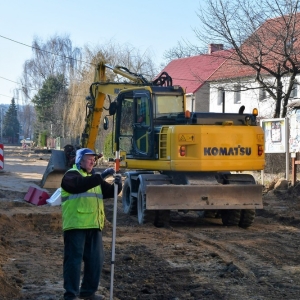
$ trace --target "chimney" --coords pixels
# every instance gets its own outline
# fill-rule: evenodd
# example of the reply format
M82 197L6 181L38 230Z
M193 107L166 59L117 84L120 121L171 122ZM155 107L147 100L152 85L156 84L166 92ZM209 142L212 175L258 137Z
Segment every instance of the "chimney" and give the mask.
M218 51L223 50L223 44L209 44L208 47L208 54L212 54L214 52Z

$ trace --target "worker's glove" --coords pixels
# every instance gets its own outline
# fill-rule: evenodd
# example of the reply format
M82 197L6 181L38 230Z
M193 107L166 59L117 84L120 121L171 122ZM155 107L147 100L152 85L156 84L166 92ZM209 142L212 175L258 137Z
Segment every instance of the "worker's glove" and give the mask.
M115 169L113 168L109 168L105 169L101 174L101 176L104 180L107 176L112 175L115 173Z
M115 174L114 177L114 183L118 185L122 182L122 178L120 174Z

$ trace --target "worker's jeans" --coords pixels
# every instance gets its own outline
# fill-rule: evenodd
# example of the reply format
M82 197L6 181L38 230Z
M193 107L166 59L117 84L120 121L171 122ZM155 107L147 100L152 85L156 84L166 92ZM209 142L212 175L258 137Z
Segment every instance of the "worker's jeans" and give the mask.
M104 257L102 238L102 232L98 229L75 229L64 231L64 253L63 272L65 293L64 294L64 299L73 299L79 295L82 296L91 296L97 291L100 280ZM80 287L80 277L82 260L84 262L83 277Z

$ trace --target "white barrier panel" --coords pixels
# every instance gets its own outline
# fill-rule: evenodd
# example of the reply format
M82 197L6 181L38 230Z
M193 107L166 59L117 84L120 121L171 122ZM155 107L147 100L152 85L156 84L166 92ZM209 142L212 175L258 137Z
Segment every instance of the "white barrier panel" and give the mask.
M0 170L4 169L4 148L3 144L0 144Z

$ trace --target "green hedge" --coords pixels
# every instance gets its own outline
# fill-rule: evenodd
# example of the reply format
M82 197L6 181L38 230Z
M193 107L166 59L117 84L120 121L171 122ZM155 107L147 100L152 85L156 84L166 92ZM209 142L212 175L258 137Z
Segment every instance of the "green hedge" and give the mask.
M38 140L38 144L40 147L44 147L47 146L47 132L40 132L39 135Z
M112 146L113 144L112 142L113 134L111 133L107 135L105 139L104 146L103 155L104 153L104 158L106 159L110 158L114 158L114 153L112 152L113 150Z

